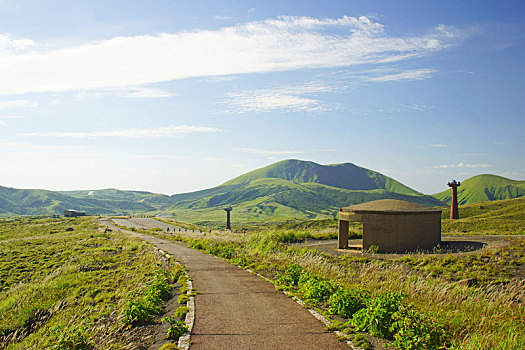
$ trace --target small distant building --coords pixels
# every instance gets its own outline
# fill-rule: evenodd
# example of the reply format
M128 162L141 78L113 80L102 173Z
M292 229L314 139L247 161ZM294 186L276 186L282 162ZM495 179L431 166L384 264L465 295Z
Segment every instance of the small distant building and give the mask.
M64 217L74 217L85 216L87 212L74 210L73 209L69 209L64 211Z
M363 251L377 246L377 252L396 252L400 253L417 250L430 250L441 243L441 209L434 208L404 201L389 199L384 199L360 204L340 209L339 214L339 240L338 245L340 249L348 247L348 234L349 222L363 222Z

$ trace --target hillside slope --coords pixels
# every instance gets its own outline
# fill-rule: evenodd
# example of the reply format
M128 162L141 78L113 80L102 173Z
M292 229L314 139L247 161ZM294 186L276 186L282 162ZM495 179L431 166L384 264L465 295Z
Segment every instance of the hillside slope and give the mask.
M287 180L298 183L315 183L343 189L354 190L373 190L380 189L401 194L412 195L420 195L422 194L402 184L395 180L377 172L348 163L328 165L322 165L309 161L296 160L292 159L275 163L263 168L245 174L231 180L222 185L231 185L248 184L258 179L267 178L271 178Z
M90 214L122 215L145 213L153 215L175 215L193 221L205 222L222 221L225 213L221 210L226 206L233 206L236 217L248 221L283 220L311 218L333 217L340 207L372 200L389 198L406 200L429 205L442 205L443 203L433 197L423 195L391 178L377 172L348 163L329 165L322 165L309 161L285 160L240 176L216 187L199 191L170 196L140 191L125 191L114 189L57 192L42 190L22 190L7 188L0 188L0 215L47 215L60 212L69 208L83 210Z
M485 174L478 175L461 182L461 186L458 189L458 204L469 204L483 202L487 201L502 200L517 198L525 195L525 181L518 181L495 175ZM431 196L450 205L451 195L451 190L449 189Z

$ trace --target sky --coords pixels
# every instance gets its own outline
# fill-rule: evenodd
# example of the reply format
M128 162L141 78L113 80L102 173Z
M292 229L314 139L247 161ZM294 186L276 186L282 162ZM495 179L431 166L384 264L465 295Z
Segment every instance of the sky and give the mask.
M244 173L286 159L302 159L322 164L351 163L383 173L425 194L445 191L451 178L461 181L477 174L491 173L522 181L525 177L525 1L390 1L299 1L291 0L170 1L166 0L52 1L0 0L0 186L60 190L115 188L173 194L211 188Z

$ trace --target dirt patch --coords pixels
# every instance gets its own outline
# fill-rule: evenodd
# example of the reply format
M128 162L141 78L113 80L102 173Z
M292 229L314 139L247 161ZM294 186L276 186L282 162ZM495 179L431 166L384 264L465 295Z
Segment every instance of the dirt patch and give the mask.
M488 250L492 250L507 247L511 245L511 239L521 239L525 240L525 236L508 235L502 236L473 235L469 236L442 236L442 241L441 246L431 251L418 251L406 254L412 254L416 255L421 254L462 254L479 253ZM396 258L406 255L397 253L364 253L359 249L338 249L338 242L336 238L329 240L308 240L304 242L291 244L297 247L304 247L314 249L337 256L347 254L371 257ZM362 239L349 240L349 246L362 246Z

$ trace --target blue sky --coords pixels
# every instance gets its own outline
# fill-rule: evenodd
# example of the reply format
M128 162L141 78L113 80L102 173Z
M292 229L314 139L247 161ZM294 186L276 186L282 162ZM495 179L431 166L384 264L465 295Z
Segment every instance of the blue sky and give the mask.
M461 181L476 174L491 173L521 180L525 178L525 98L525 4L521 1L120 1L44 1L0 0L0 185L19 188L43 188L55 190L115 188L141 190L172 194L212 187L248 171L288 158L309 160L324 164L349 162L384 173L423 193L434 193L447 189L446 183L453 178Z

